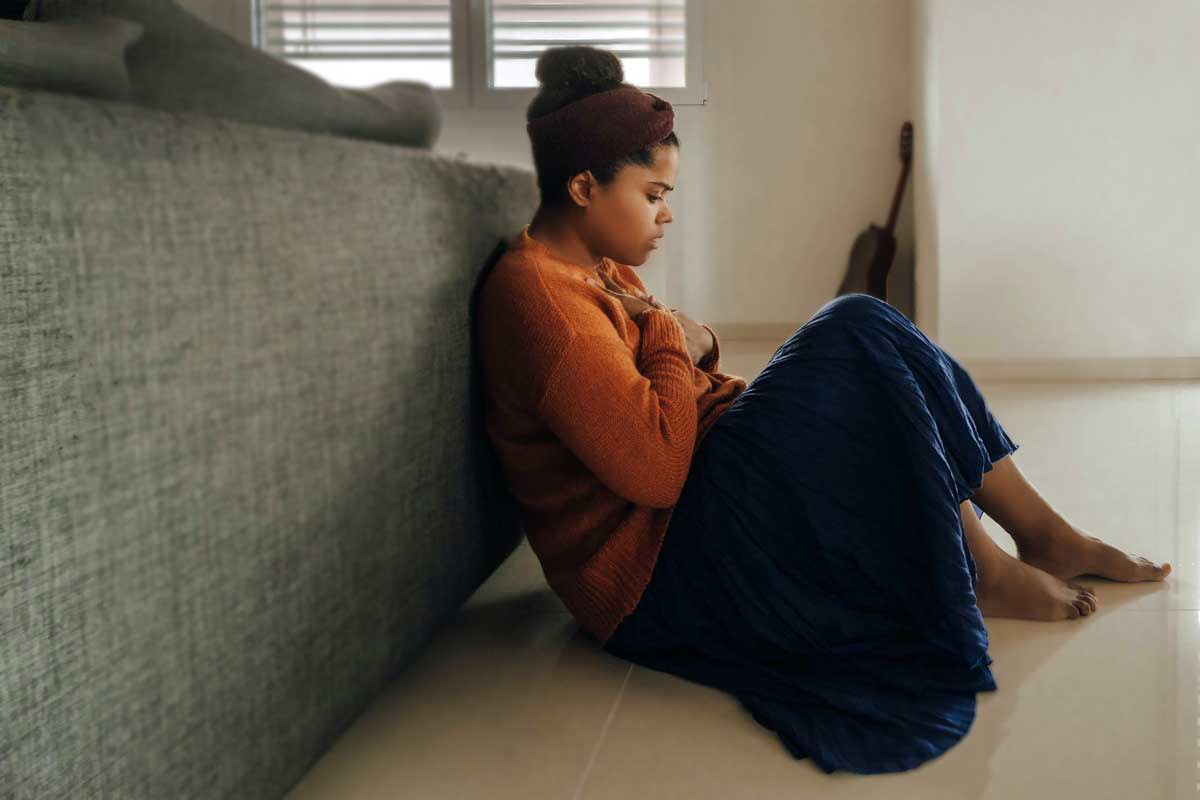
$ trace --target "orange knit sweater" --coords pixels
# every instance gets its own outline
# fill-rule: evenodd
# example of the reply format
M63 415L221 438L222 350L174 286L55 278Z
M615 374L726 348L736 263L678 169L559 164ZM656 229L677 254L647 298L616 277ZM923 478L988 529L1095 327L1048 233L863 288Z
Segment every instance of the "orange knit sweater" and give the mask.
M488 434L503 467L506 482L518 503L523 527L548 582L583 629L603 644L635 607L651 577L673 509L681 493L697 447L714 422L747 386L745 378L718 372L720 353L715 332L713 351L693 366L682 327L671 312L652 308L632 319L619 300L587 282L597 270L562 259L528 233L528 224L511 241L480 290L476 312ZM646 289L632 267L604 258L598 267L624 288Z

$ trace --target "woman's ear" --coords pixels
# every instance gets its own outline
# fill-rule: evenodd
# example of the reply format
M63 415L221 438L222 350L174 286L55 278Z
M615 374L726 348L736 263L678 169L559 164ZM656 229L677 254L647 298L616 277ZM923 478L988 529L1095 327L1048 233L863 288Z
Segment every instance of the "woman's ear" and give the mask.
M567 190L569 195L575 203L581 207L585 207L590 205L590 197L594 180L590 170L586 170L571 177L567 186Z

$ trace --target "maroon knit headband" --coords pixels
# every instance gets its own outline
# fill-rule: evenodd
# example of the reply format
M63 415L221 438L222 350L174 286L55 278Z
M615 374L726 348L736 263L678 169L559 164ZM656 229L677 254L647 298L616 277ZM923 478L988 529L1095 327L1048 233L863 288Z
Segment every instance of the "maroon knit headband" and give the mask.
M633 86L624 85L616 88L589 95L527 122L527 130L531 140L534 161L540 173L555 166L565 168L568 175L574 175L596 165L605 164L662 140L673 130L674 116L672 105L664 99Z

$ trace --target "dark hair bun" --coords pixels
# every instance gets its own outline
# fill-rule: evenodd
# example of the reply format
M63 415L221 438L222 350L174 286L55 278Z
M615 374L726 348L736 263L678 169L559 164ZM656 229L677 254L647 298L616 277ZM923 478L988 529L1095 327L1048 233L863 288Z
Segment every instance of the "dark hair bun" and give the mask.
M535 74L542 87L556 89L568 89L584 91L601 91L617 87L624 82L623 67L618 57L611 51L586 45L576 45L545 49L536 63Z

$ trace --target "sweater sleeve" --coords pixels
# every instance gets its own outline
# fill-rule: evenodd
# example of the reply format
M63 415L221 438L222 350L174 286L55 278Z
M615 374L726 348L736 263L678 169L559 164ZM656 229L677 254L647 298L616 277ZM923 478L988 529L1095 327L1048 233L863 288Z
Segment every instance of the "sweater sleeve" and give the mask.
M546 390L538 406L538 414L551 430L601 482L618 495L636 504L667 509L677 502L690 469L698 423L692 364L682 327L668 311L651 308L635 318L641 332L641 346L636 360L624 342L618 337L588 332L576 334L547 379Z

